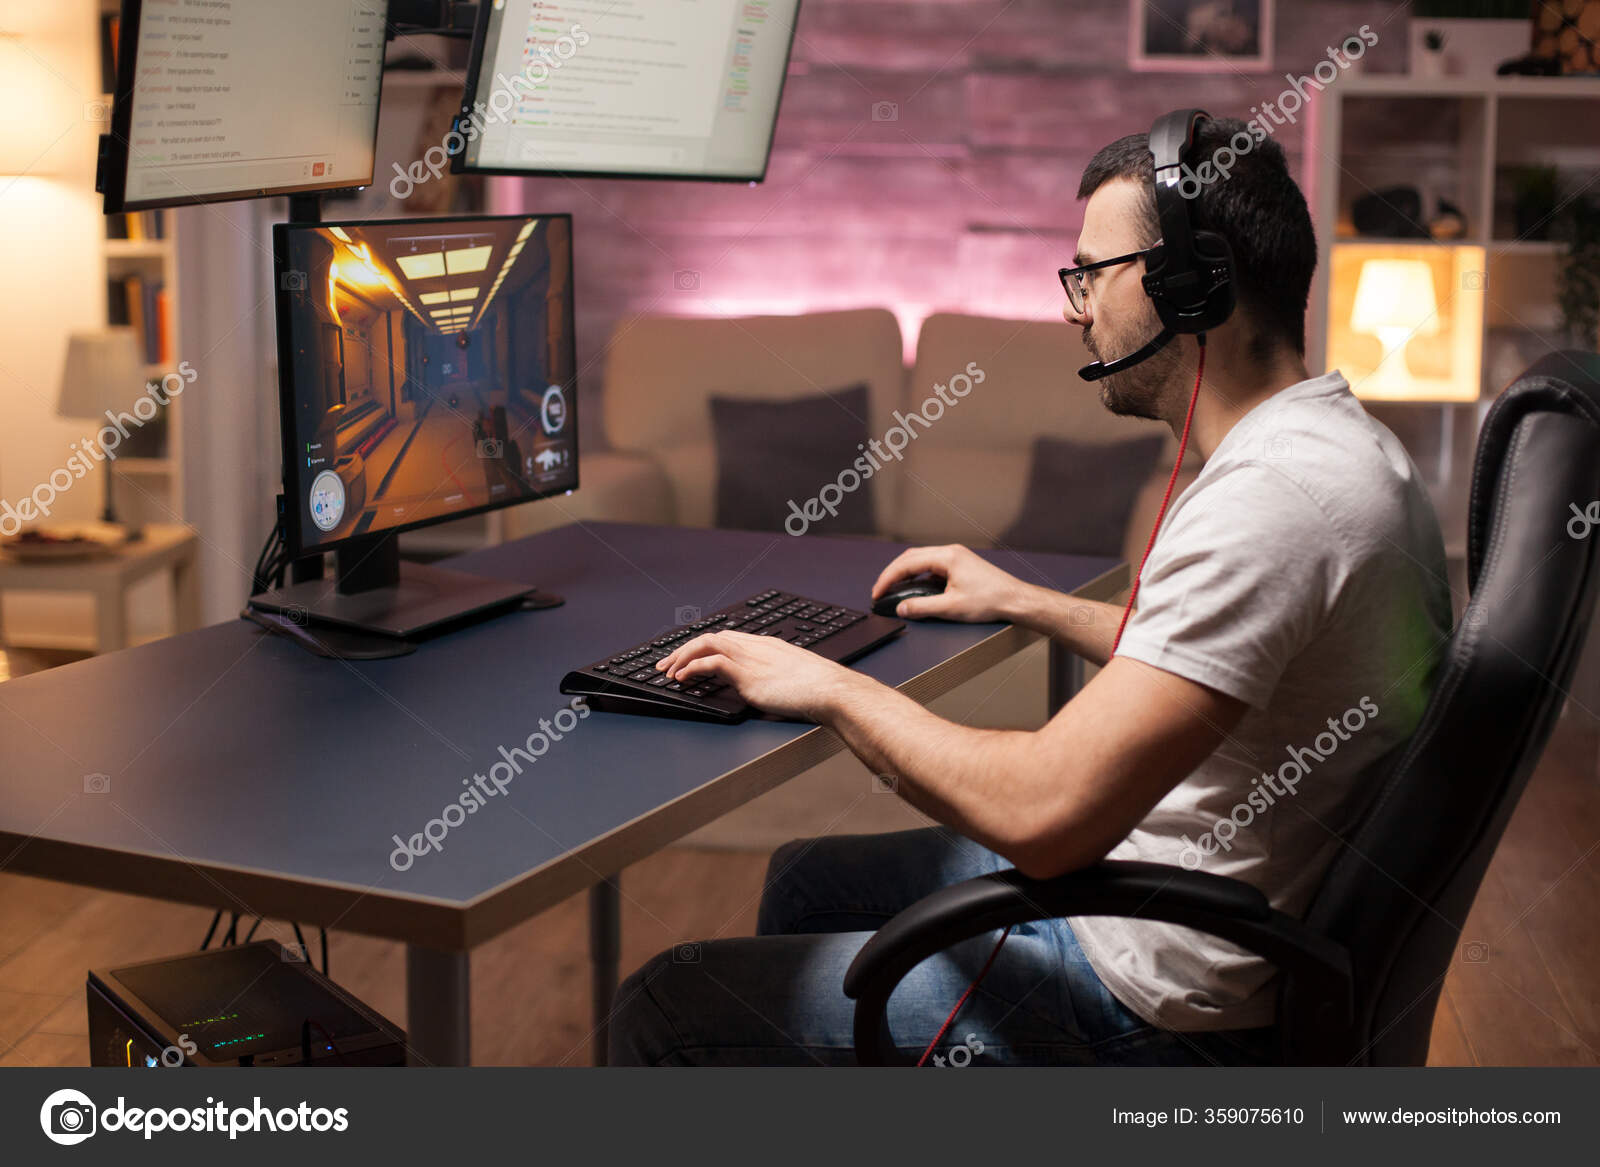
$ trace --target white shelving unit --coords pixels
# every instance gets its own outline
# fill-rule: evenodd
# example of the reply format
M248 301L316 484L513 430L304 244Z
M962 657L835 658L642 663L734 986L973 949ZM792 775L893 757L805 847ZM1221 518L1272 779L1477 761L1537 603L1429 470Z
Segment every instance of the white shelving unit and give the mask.
M1437 442L1430 451L1412 450L1419 465L1433 468L1431 485L1452 554L1461 554L1470 464L1482 411L1527 354L1545 352L1545 337L1557 331L1556 278L1565 248L1559 243L1518 231L1506 194L1507 180L1516 168L1556 166L1565 178L1600 171L1600 79L1564 77L1415 78L1408 75L1349 75L1313 95L1306 142L1306 187L1318 238L1319 256L1308 324L1308 362L1314 371L1327 367L1332 316L1332 277L1344 250L1386 243L1483 249L1484 265L1440 296L1441 305L1457 294L1482 296L1478 346L1480 372L1477 398L1463 403L1385 401L1378 412L1437 410ZM1350 207L1362 195L1395 186L1412 186L1451 202L1465 214L1466 232L1457 240L1383 239L1354 235ZM1408 432L1429 433L1434 425L1414 415L1406 417Z

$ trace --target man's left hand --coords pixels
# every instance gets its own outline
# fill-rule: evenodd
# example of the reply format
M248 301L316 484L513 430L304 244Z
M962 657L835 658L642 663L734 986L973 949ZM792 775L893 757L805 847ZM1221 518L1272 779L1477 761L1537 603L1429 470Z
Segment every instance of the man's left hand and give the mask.
M761 709L782 716L821 722L842 688L864 679L858 673L808 650L772 637L759 636L737 631L722 631L698 636L680 646L655 666L685 683L714 674L735 687L742 698Z

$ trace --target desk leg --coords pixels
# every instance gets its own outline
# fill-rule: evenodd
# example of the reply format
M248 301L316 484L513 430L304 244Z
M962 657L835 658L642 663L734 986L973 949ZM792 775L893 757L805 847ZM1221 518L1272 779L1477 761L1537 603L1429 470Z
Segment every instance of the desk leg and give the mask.
M106 653L120 650L127 647L126 592L120 580L99 589L95 592L96 627L96 653Z
M178 559L172 569L174 620L174 629L178 634L200 628L200 607L199 570L197 556L191 555Z
M1054 716L1083 686L1085 669L1083 659L1051 640L1048 649L1048 678L1047 715Z
M592 886L589 893L589 923L592 976L592 1057L594 1066L606 1066L608 1058L609 1018L618 983L620 955L620 890L618 884L619 875Z
M426 1066L466 1066L470 1064L470 957L466 951L447 952L408 944L406 951L408 1064Z

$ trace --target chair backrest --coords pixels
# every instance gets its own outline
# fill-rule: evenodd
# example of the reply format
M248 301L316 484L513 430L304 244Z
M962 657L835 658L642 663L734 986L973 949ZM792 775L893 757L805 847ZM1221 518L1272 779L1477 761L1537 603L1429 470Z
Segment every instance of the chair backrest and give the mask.
M1571 352L1550 354L1506 389L1485 418L1475 463L1469 517L1469 603L1452 639L1432 698L1415 734L1386 759L1387 773L1363 819L1333 864L1305 919L1350 950L1355 977L1357 1022L1351 1035L1350 1059L1365 1065L1416 1065L1425 1062L1436 1002L1461 929L1502 831L1550 734L1579 657L1597 597L1599 532L1576 520L1600 497L1600 355Z

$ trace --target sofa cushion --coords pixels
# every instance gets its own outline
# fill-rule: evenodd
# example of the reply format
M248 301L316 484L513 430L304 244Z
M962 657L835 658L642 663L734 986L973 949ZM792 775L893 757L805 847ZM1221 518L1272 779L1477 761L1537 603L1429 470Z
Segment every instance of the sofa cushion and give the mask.
M891 424L904 392L903 342L896 316L882 308L735 318L630 317L619 322L608 345L603 401L605 435L615 449L648 456L659 463L670 480L678 524L711 526L715 513L714 441L709 398L716 396L779 400L813 394L835 387L866 383L870 390L869 432L880 436ZM876 490L876 530L889 530L888 490Z
M834 391L781 400L715 396L709 400L716 451L715 525L720 528L779 531L795 534L866 534L875 531L872 482L850 468L868 439L869 391L865 383ZM838 483L824 495L824 488Z
M922 323L903 411L922 411L943 385L958 401L905 448L902 463L886 468L878 487L893 502L892 534L912 543L962 542L975 546L993 546L1024 509L1035 438L1048 436L1090 445L1117 443L1147 436L1162 436L1163 452L1146 486L1159 496L1177 444L1165 425L1112 415L1101 405L1096 387L1079 379L1075 370L1092 359L1083 346L1080 330L1057 320L1011 320L936 312ZM1148 528L1132 533L1142 514L1142 494L1123 545L1142 549ZM971 386L956 375L970 366L984 375L969 374Z
M1165 444L1161 434L1151 435L1103 444L1082 443L1068 439L1044 436L1034 439L1029 477L1020 515L1001 536L1002 545L1018 549L1071 554L1121 556L1128 523L1140 491L1155 467Z

